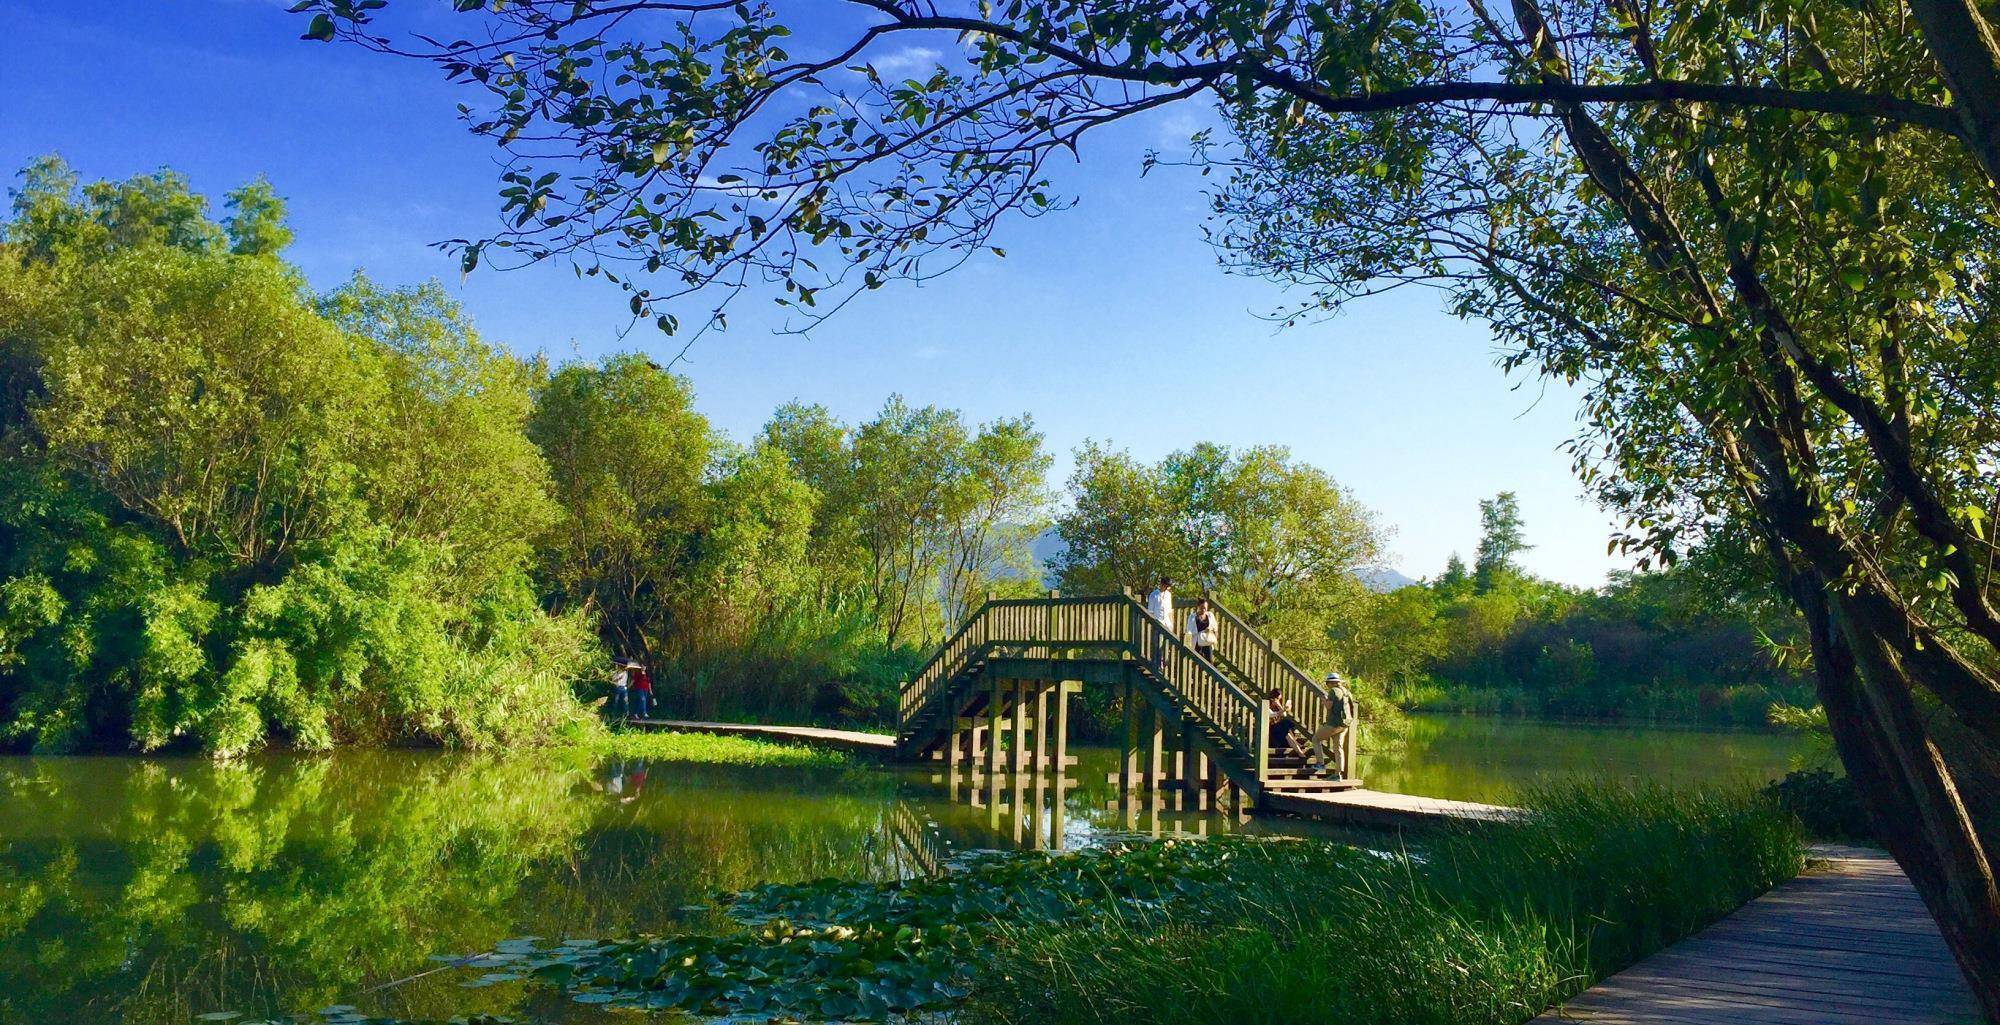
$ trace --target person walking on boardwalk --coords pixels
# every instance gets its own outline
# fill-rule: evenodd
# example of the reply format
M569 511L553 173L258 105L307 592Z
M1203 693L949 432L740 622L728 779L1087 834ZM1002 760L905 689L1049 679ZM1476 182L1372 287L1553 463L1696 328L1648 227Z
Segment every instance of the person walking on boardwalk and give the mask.
M607 713L619 719L630 718L630 708L629 695L633 669L638 664L628 661L620 661L610 678L611 692Z
M653 696L653 686L648 668L644 664L634 663L632 682L632 695L636 709L636 717L641 720L648 718Z
M1325 683L1330 697L1327 721L1312 734L1311 741L1313 756L1321 770L1331 770L1334 779L1347 779L1351 768L1347 763L1347 742L1350 731L1358 716L1354 697L1337 670L1327 673Z
M1201 598L1188 616L1185 631L1186 640L1205 661L1214 664L1214 650L1218 637L1216 614L1207 598Z

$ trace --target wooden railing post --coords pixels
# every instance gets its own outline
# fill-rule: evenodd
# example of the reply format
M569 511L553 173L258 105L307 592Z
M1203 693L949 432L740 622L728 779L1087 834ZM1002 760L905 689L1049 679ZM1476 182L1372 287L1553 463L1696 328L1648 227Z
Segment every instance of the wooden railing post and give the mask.
M1268 700L1259 699L1257 706L1255 735L1252 739L1255 754L1254 761L1254 775L1260 787L1268 780L1270 747L1269 743L1270 719L1271 712Z

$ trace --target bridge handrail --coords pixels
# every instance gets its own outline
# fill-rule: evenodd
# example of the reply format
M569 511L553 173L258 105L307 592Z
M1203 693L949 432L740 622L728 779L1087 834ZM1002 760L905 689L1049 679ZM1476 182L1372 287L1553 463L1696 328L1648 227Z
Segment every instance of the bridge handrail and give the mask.
M1270 642L1212 595L1204 595L1230 630L1218 632L1217 659L1240 673L1259 698L1271 688L1279 689L1300 725L1308 730L1315 730L1325 722L1331 705L1331 696L1325 687L1290 661Z
M1153 618L1136 599L1121 595L1120 599L1128 604L1134 620L1133 639L1134 654L1143 661L1157 666L1162 686L1174 690L1184 706L1194 710L1231 741L1253 764L1258 781L1263 780L1268 762L1268 718L1265 701L1246 692L1217 667L1204 659L1183 641L1177 629L1170 629ZM1150 643L1142 644L1139 639L1142 629Z
M1108 645L1152 668L1159 683L1186 711L1213 728L1248 761L1260 782L1268 764L1268 710L1262 695L1248 693L1219 666L1199 656L1182 638L1177 624L1162 624L1152 618L1142 603L1128 593L1107 596L995 599L984 602L901 690L898 712L898 736L940 695L948 691L969 663L994 651L1012 648L1047 651L1050 658L1060 649ZM1290 669L1294 682L1309 682L1294 667Z
M991 645L1018 644L1056 647L1131 643L1123 617L1110 615L1124 599L1119 596L988 599L901 690L898 712L898 732L962 671L975 654Z
M966 643L976 627L983 630L987 609L993 602L988 601L966 619L957 631L945 641L919 671L900 689L897 726L899 734L915 713L923 707L940 687L956 676L965 658L978 643ZM955 653L960 656L947 664L947 659Z

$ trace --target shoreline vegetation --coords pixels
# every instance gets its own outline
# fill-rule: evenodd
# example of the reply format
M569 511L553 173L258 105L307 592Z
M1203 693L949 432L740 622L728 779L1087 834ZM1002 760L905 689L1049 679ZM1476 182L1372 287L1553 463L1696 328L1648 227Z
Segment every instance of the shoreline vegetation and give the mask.
M975 857L947 876L884 884L834 879L757 886L721 897L704 931L616 940L517 939L470 961L467 984L549 986L584 1004L729 1016L874 1021L947 1013L969 1023L1268 1022L1363 1020L1391 1025L1516 1025L1601 978L1703 927L1805 867L1807 847L1795 820L1752 791L1570 786L1532 794L1525 823L1494 830L1441 829L1384 852L1318 840L1226 839L1141 844L1060 855L1024 853Z
M613 657L647 661L662 712L676 717L883 727L892 721L898 687L983 596L1108 593L1171 576L1185 598L1212 594L1314 676L1338 667L1353 681L1371 745L1394 744L1400 705L1604 717L1671 714L1740 725L1761 721L1767 692L1805 699L1794 667L1775 657L1798 631L1761 592L1726 573L1746 561L1724 550L1588 591L1534 578L1515 561L1530 546L1511 494L1484 503L1478 564L1384 593L1363 583L1384 560L1387 529L1346 487L1281 446L1190 445L1149 464L1104 443L1085 442L1058 496L1044 437L1026 415L974 425L957 411L889 398L875 418L852 424L803 401L781 405L751 439L726 437L698 410L691 385L638 352L564 362L485 340L441 285L385 286L362 276L321 292L284 256L291 239L282 199L261 179L226 194L221 217L173 171L88 183L52 156L23 169L0 240L0 746L10 750L242 753L261 749L420 745L493 750L588 741ZM1078 739L1106 735L1119 710L1098 699L1081 707Z
M802 743L789 743L746 737L667 731L622 731L610 731L574 746L578 749L601 758L642 760L648 762L824 768L843 768L861 761L839 750Z

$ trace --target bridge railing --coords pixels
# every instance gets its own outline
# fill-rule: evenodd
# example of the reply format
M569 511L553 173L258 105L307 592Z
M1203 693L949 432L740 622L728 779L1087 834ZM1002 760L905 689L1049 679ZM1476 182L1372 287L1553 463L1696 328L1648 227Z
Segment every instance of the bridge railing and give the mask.
M1140 660L1152 668L1155 677L1178 704L1214 730L1249 763L1262 780L1268 757L1268 710L1261 694L1251 694L1186 644L1178 630L1159 623L1130 595L1002 599L985 601L902 689L898 711L898 736L931 704L946 694L971 662L996 653L1052 659L1088 649ZM1310 682L1294 668L1289 681L1276 684L1293 701L1294 712L1322 707L1313 703ZM1266 678L1277 679L1277 669L1266 669Z
M1164 686L1175 693L1181 704L1210 725L1250 763L1259 782L1265 778L1268 764L1269 717L1267 704L1261 697L1250 695L1190 647L1180 638L1180 631L1167 629L1130 597L1123 599L1130 607L1136 654L1140 659L1153 665Z
M902 690L899 701L898 732L949 687L970 662L991 648L1018 649L1023 655L1052 656L1066 648L1121 648L1131 645L1130 621L1123 611L1131 603L1121 596L1071 598L994 599L983 603Z
M1273 644L1211 596L1208 600L1218 619L1216 658L1226 671L1238 676L1252 694L1260 698L1273 689L1278 689L1297 722L1308 731L1315 730L1325 723L1331 706L1331 697L1325 687L1283 656Z

